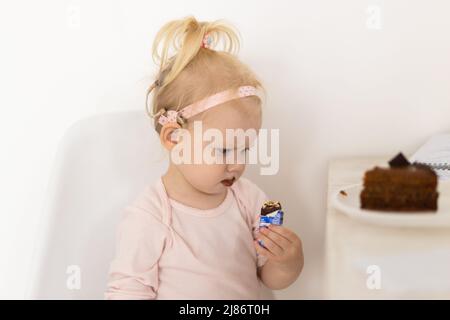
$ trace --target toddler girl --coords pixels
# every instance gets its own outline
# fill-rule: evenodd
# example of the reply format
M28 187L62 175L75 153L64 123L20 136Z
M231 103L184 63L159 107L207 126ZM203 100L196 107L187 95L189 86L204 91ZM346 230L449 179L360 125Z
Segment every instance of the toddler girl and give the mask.
M244 172L246 155L256 137L246 136L240 140L227 134L230 130L259 132L261 124L262 86L250 69L237 59L234 54L240 45L234 28L222 21L198 22L193 16L166 23L157 34L153 46L153 58L161 64L157 78L147 93L153 92L151 116L163 147L170 152L170 162L166 173L153 184L148 186L126 208L118 227L116 255L110 266L106 299L261 299L261 282L270 289L282 289L294 282L303 268L303 256L301 240L293 231L281 226L258 229L260 208L268 198L256 185L241 176ZM208 144L198 140L199 131L203 138L208 131L219 138ZM214 50L220 39L225 50ZM170 49L176 50L169 58ZM205 154L209 155L209 160L205 161Z

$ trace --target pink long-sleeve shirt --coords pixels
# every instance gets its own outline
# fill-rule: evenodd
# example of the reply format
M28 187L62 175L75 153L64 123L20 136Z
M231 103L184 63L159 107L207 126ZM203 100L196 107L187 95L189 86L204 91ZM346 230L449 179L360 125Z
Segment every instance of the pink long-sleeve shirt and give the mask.
M269 299L271 295L261 282L257 276L257 267L267 262L265 257L256 255L253 240L258 229L260 209L264 201L269 200L264 192L249 180L241 177L228 189L225 200L215 209L203 210L189 207L168 197L161 178L153 185L147 186L124 211L124 215L118 225L116 255L110 266L107 288L105 295L106 299Z

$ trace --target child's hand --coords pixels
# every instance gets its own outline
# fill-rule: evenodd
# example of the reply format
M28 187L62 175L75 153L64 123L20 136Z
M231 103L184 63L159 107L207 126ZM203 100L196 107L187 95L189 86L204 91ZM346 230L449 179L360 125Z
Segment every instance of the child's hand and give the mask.
M274 225L269 225L268 228L263 227L259 229L258 240L262 240L263 244L266 248L262 247L256 240L255 243L257 253L267 257L269 261L281 271L298 275L303 267L303 261L304 259L301 239L291 230L282 226Z

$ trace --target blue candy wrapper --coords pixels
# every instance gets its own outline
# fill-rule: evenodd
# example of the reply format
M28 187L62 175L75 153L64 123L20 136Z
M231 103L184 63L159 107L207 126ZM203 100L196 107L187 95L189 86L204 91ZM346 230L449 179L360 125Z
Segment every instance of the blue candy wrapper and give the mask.
M278 210L276 211L275 211L269 215L263 216L260 217L260 220L259 227L266 227L271 224L276 225L282 225L283 223L283 216L284 214L282 210Z

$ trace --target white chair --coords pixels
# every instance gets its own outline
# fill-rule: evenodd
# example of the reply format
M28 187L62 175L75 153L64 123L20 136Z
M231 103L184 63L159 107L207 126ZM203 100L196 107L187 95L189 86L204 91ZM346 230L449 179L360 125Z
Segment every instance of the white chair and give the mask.
M157 136L145 112L134 111L97 115L80 120L71 127L61 141L57 154L49 185L47 198L37 241L31 278L27 296L31 299L102 299L106 286L109 265L114 255L116 226L123 209L145 186L154 182L166 169L167 162ZM273 293L268 290L262 290L266 298L271 298Z
M134 112L120 112L88 117L77 122L71 127L61 141L57 154L49 185L47 198L38 239L29 297L35 299L102 299L107 279L107 273L115 248L115 228L124 207L148 184L162 174L166 166L163 153L158 139L145 112ZM76 278L79 270L81 282L78 289Z

